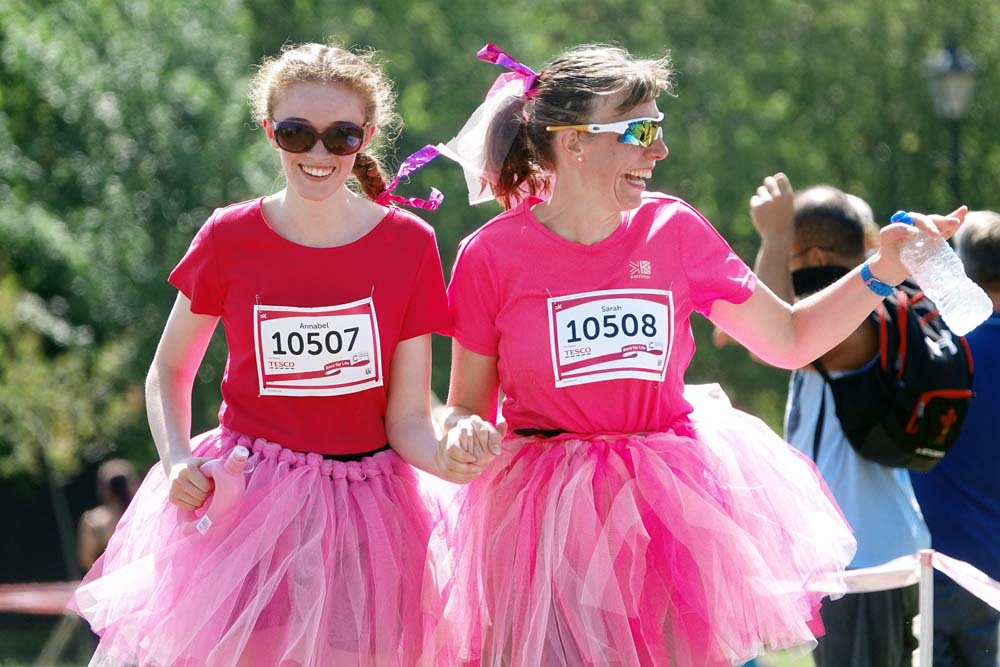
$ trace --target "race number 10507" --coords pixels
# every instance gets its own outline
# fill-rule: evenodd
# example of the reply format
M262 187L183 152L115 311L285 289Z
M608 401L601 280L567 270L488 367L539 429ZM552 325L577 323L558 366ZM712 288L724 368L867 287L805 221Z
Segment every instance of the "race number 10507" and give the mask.
M270 338L275 343L270 352L274 355L284 355L288 354L297 355L305 354L316 356L324 353L337 354L343 351L348 352L353 351L361 327L348 327L341 332L334 330L324 333L316 331L310 331L303 333L297 331L287 332L276 331ZM347 340L347 348L343 348Z

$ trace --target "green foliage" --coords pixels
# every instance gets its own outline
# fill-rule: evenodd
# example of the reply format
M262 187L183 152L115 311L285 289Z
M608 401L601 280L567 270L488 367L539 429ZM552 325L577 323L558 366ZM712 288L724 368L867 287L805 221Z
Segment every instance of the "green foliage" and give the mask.
M951 30L978 61L981 73L975 105L964 125L963 182L965 198L973 207L997 208L994 194L1000 173L1000 142L996 141L1000 5L982 0L962 0L948 4L901 0L880 3L773 0L762 2L533 2L514 0L496 8L454 0L348 2L229 0L212 4L166 0L0 2L0 300L0 477L36 468L41 445L60 469L70 474L79 458L98 459L114 448L147 463L153 456L142 413L141 383L175 292L164 279L213 207L279 188L277 160L250 121L244 92L254 64L286 43L337 37L341 44L376 47L398 87L400 110L408 126L395 145L395 162L422 146L453 137L501 70L475 60L475 51L491 40L536 69L562 49L587 41L618 42L641 56L671 51L677 70L677 97L662 99L670 157L657 168L652 187L681 195L706 214L748 262L757 248L746 203L763 176L784 169L798 186L827 181L868 198L880 220L897 208L949 210L956 205L948 189L947 131L931 113L921 64ZM713 350L706 321L694 322L700 348L689 374L690 381L722 381L737 404L779 425L787 374L760 368L738 349ZM499 210L493 204L469 208L460 169L442 159L417 174L400 190L420 194L433 183L447 194L444 207L425 216L436 228L447 272L459 240ZM195 428L213 424L225 349L217 341L202 366L195 398ZM447 341L435 340L435 390L447 393Z
M21 314L31 307L36 315L17 317L0 361L0 375L18 391L0 392L0 412L9 423L1 440L12 456L0 458L0 475L31 467L30 446L44 446L53 463L70 472L79 456L101 458L112 448L149 458L151 451L142 425L141 382L174 294L164 279L211 208L231 198L247 197L263 180L249 167L252 137L246 129L245 82L250 72L245 37L251 21L234 2L199 6L184 2L51 2L40 8L16 2L0 7L0 79L14 82L0 97L0 176L5 213L0 219L0 232L4 239L0 268L17 280L4 294ZM221 370L220 349L205 363L208 370ZM61 333L86 331L85 341Z
M141 390L129 381L123 361L131 354L135 341L124 337L96 347L89 327L71 325L59 315L58 301L46 303L36 295L19 289L12 276L0 280L0 358L7 360L0 367L0 470L0 478L27 471L39 477L43 470L43 457L56 470L65 475L77 472L83 444L101 454L110 448L111 440L125 424L135 420L142 410Z

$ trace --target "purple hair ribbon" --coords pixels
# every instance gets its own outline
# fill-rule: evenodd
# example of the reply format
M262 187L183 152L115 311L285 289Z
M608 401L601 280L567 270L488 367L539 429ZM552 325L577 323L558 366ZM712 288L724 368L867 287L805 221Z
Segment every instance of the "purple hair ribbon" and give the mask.
M426 210L436 210L445 196L433 186L428 199L414 198L408 198L392 194L401 180L431 161L440 153L433 145L428 145L409 156L402 162L395 178L376 199L376 203L387 206L394 202Z
M510 56L505 52L492 43L487 43L477 54L478 59L510 69L513 72L502 75L498 78L487 97L489 97L498 86L502 86L515 77L523 81L523 94L530 99L537 93L537 81L539 74Z

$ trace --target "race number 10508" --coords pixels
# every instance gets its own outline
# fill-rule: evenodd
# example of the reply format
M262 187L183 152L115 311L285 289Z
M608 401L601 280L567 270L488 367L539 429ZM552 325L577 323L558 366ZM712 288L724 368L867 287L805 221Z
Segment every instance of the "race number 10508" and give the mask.
M640 335L647 338L655 337L657 333L656 319L653 315L648 313L642 314L641 318L631 313L626 313L619 318L617 313L605 314L600 320L596 317L592 316L584 318L581 323L576 320L568 320L565 325L571 336L565 341L572 344L585 340L595 340L600 337L609 338L614 338L621 334L631 338Z

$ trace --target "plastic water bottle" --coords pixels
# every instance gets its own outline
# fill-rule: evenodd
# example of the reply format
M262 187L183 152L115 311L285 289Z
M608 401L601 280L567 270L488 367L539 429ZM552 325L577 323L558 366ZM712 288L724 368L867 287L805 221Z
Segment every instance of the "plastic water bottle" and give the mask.
M202 474L214 480L215 487L212 495L200 509L195 511L195 517L203 507L204 511L194 524L194 528L201 534L207 533L211 526L242 500L246 486L244 472L249 454L248 449L242 446L236 446L230 453L226 460L214 459L203 464L200 468Z
M900 251L900 258L911 274L913 280L935 304L948 327L955 335L965 335L987 319L993 312L992 302L984 291L966 275L961 259L944 239L922 233L903 245ZM906 212L899 211L891 217L891 221L912 224L912 220Z

